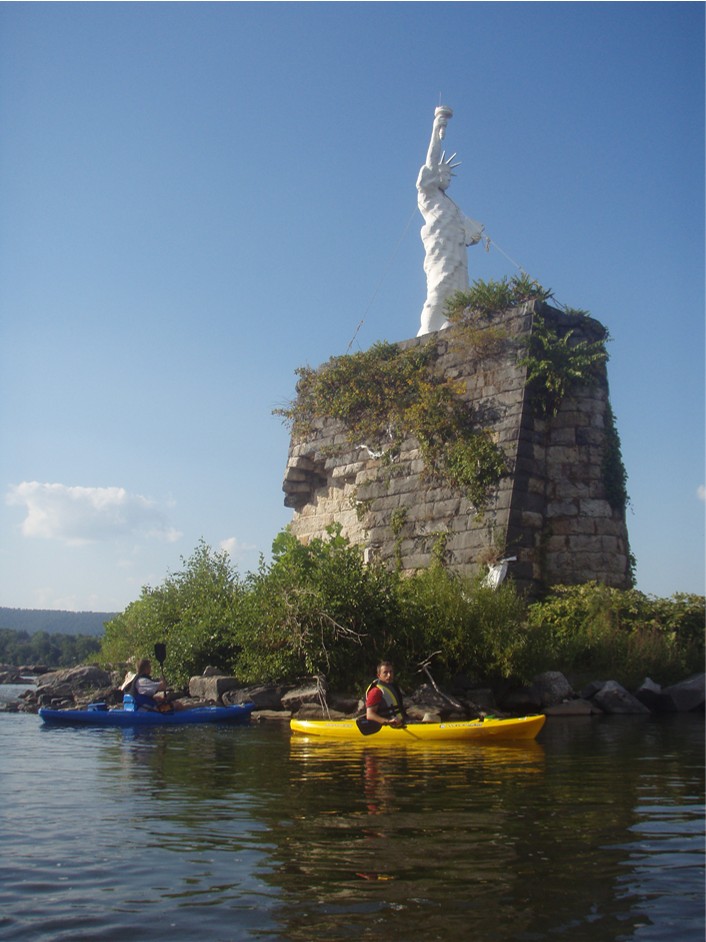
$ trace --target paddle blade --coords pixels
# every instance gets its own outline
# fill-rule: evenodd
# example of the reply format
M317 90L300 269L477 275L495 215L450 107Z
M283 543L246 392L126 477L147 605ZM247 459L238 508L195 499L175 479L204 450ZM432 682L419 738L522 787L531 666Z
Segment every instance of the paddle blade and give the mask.
M364 717L356 719L356 725L363 736L368 736L377 732L382 728L380 723L373 720L370 720Z
M166 645L163 643L156 643L154 647L154 651L155 657L161 666L163 667L163 664L166 657Z

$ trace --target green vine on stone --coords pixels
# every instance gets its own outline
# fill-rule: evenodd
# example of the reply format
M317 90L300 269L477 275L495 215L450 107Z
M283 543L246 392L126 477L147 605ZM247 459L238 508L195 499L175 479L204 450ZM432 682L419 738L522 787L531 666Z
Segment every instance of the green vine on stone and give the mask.
M602 466L603 481L607 500L613 510L617 510L624 515L629 501L627 489L627 473L623 463L620 440L612 408L608 404L606 416L606 446Z
M304 437L323 419L336 419L343 423L350 445L366 448L377 457L394 457L407 437L416 437L427 469L454 486L461 487L478 511L483 509L493 488L507 469L504 455L485 430L478 427L472 411L464 400L465 384L461 381L444 378L434 367L438 354L435 344L427 343L407 350L382 341L364 352L333 358L317 370L306 367L297 370L296 400L287 408L273 410L290 424L293 436Z
M568 389L575 384L597 382L598 368L607 362L608 356L606 349L607 331L602 339L596 341L574 340L574 329L568 329L562 334L540 314L536 314L527 354L519 363L527 368L527 384L535 411L539 415L547 417L556 416Z
M509 469L504 455L494 442L486 430L481 430L461 439L448 443L445 449L444 459L446 475L454 484L465 492L474 506L480 509L486 505L488 492L496 485L500 478L509 474Z
M405 508L398 508L392 511L390 519L390 526L393 533L397 538L400 534L406 522L407 512Z

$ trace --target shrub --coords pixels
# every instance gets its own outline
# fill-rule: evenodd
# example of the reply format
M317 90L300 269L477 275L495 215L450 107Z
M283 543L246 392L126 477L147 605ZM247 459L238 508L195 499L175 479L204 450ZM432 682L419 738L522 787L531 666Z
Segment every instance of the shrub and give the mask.
M440 678L449 681L457 674L466 674L480 683L524 675L526 632L524 624L525 604L512 582L505 582L496 590L484 586L481 580L464 578L435 565L402 583L401 590L408 623L416 625L417 651L408 652L407 659L420 663L438 650L436 664L440 669Z
M286 529L274 540L272 561L241 581L233 571L228 557L200 543L180 574L169 574L162 586L142 589L141 597L107 625L100 652L102 663L124 662L131 657L151 657L156 641L167 642L167 677L180 686L211 663L247 683L295 681L305 675L324 674L333 690L354 692L363 690L380 658L395 660L401 682L410 688L420 682L419 668L432 654L436 682L449 684L457 674L465 674L478 683L493 685L506 680L526 682L542 670L560 670L574 681L613 678L631 688L647 676L664 685L704 668L704 597L679 593L670 599L653 598L635 590L620 591L597 583L556 587L545 600L527 605L510 579L493 591L479 579L466 579L444 569L440 561L406 579L377 562L364 564L361 547L351 545L337 525L330 527L326 537L303 545Z
M340 525L329 527L327 539L316 538L305 546L285 530L274 542L272 564L250 578L248 595L238 627L239 655L237 663L239 676L249 682L268 680L293 680L304 675L323 673L331 684L342 689L359 686L370 673L370 668L381 656L390 656L401 640L396 586L398 577L378 563L364 564L362 550L340 535Z
M167 676L172 685L185 686L191 676L201 674L206 666L213 665L227 671L232 668L237 652L235 629L243 596L243 588L232 568L228 554L215 552L201 541L192 556L183 562L185 567L182 572L168 575L162 586L156 588L144 587L140 599L130 604L125 611L107 624L101 650L102 661L109 663L125 662L132 658L153 657L154 644L161 641L167 644Z
M636 590L619 590L593 582L575 586L556 586L545 600L529 607L535 662L544 661L544 668L573 672L580 678L591 678L615 679L629 687L636 687L648 674L657 682L665 684L681 679L689 673L702 669L704 644L704 600L697 596L675 596L671 599L655 599Z

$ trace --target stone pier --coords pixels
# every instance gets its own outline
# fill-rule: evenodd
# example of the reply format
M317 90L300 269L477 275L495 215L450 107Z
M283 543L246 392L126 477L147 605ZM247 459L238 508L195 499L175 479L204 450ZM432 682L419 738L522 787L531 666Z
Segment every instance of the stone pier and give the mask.
M442 559L448 568L468 574L485 572L489 564L503 556L516 556L508 575L533 596L551 585L599 581L618 588L630 587L632 581L624 502L616 499L610 482L617 463L622 467L610 406L606 367L600 367L597 382L570 388L555 416L540 416L534 406L522 361L538 313L561 334L571 331L572 340L602 340L607 334L600 322L581 314L568 314L539 302L529 302L486 321L486 330L502 330L502 343L477 348L464 343L461 326L399 343L402 348L433 342L438 350L437 368L447 377L464 382L466 400L504 454L510 472L500 480L484 510L473 506L463 492L429 475L415 439L406 440L394 462L387 462L363 443L352 445L341 423L335 420L320 420L304 439L292 438L283 485L285 505L294 509L290 530L302 541L325 536L329 524L340 523L343 535L390 565L409 573L427 567L434 558Z

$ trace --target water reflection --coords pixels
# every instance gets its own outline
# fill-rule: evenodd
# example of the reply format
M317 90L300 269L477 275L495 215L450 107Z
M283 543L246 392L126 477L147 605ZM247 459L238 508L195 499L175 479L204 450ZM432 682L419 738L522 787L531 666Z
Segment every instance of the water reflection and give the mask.
M475 942L542 942L555 938L594 942L679 938L680 942L703 942L703 717L666 720L576 718L548 722L538 741L505 745L417 744L392 749L366 743L333 743L290 736L287 727L200 727L147 730L36 730L36 764L36 777L48 762L56 780L81 780L81 794L22 791L20 784L2 793L10 814L22 807L24 828L43 835L36 863L19 854L23 836L6 827L4 837L8 860L22 860L23 872L8 871L0 905L17 920L32 906L39 923L50 912L77 931L81 906L116 926L134 925L137 917L152 939L211 937L221 942L373 939L383 933L397 940L471 939ZM23 911L16 900L29 873L49 883L55 860L71 874L70 893L52 892L51 906L28 896ZM116 845L131 866L111 870L109 880L96 873L96 861L109 861ZM81 833L82 859L64 851L67 834ZM83 826L92 811L93 828Z
M383 749L363 743L335 743L295 736L290 741L290 759L293 777L302 782L331 784L342 777L346 782L360 780L367 810L371 813L396 810L404 792L403 784L413 780L419 797L430 787L436 790L466 789L484 784L497 784L510 776L515 782L518 776L542 774L545 755L543 747L535 742L477 747L453 743L419 744Z
M423 924L425 938L546 939L570 934L574 942L636 938L651 924L640 882L625 890L625 871L632 872L632 848L616 845L610 835L629 834L641 818L639 792L644 781L645 739L661 772L657 790L670 789L670 773L661 763L665 733L630 718L626 723L557 723L552 730L550 758L543 742L478 748L438 744L434 747L385 750L360 744L327 743L296 737L290 742L291 781L298 783L287 817L269 821L268 828L275 847L271 879L286 893L280 915L287 939L372 937L371 922L385 921L396 938L413 938ZM306 920L292 902L301 892L302 879L307 888ZM703 773L685 789L703 793ZM675 753L684 759L682 740Z

